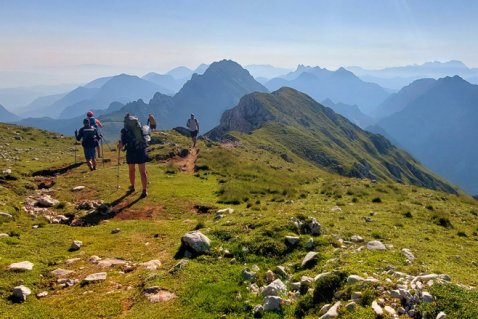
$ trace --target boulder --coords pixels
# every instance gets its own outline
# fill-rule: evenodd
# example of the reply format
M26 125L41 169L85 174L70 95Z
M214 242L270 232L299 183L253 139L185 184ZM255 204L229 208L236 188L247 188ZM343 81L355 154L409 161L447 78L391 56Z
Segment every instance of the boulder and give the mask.
M263 306L263 310L266 311L279 311L281 308L282 299L280 297L276 296L266 296L264 299Z
M27 287L23 285L21 285L13 288L12 294L14 299L19 300L17 301L22 302L26 301L27 297L28 296L32 294L31 290Z
M324 304L326 305L322 306L319 312L319 316L321 316L325 314L332 306L332 304Z
M285 236L285 244L290 247L295 246L299 243L300 239L300 237L296 236Z
M197 254L201 254L205 253L209 250L211 242L210 239L203 234L199 231L191 231L187 233L182 237L182 243L185 247L187 249Z
M262 292L263 296L276 296L287 291L287 287L286 286L280 279L276 279L271 283L269 285L265 286Z
M395 317L397 316L397 313L395 309L387 305L384 307L385 313L386 311L389 315L390 313L390 316Z
M87 284L102 281L106 280L107 276L107 273L105 272L99 272L101 273L96 273L88 275L83 281L84 284Z
M330 307L326 313L320 317L320 319L324 319L337 318L339 314L338 313L338 308L340 307L341 303L342 302L338 301L331 307Z
M307 268L313 265L317 261L318 253L312 251L307 253L302 262L301 265L302 268Z
M314 280L317 281L322 278L325 277L329 276L332 272L326 272L319 274L316 276L315 276Z
M69 251L75 251L79 250L82 246L83 245L82 241L76 240L74 240L69 249Z
M358 282L362 282L366 280L365 279L357 275L350 275L347 279L347 284L353 284Z
M152 303L165 302L170 300L176 298L175 294L167 290L157 286L155 286L151 287L145 288L144 293L145 297Z
M148 270L152 271L156 270L161 267L162 263L158 260L152 260L147 262L141 263L140 262L139 266Z
M34 264L28 261L21 261L23 262L13 263L9 265L9 270L18 271L31 271L34 265Z
M377 240L375 240L367 243L367 248L370 250L385 250L387 249L385 245L381 242Z
M321 226L314 217L312 219L309 225L310 230L310 234L314 236L319 236L321 233Z
M266 277L266 282L269 284L273 282L276 278L275 273L270 270L268 270L265 275Z

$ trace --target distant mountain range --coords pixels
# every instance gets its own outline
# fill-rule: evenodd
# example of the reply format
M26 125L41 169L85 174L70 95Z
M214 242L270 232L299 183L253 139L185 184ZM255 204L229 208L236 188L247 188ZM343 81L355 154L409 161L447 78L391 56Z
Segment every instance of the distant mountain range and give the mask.
M407 153L398 149L382 136L366 132L332 110L321 105L308 96L291 88L282 88L270 94L266 93L252 93L243 97L237 106L225 112L221 118L220 125L207 133L206 137L216 140L242 138L234 134L234 131L250 134L268 147L284 153L291 152L315 164L337 173L351 177L387 180L392 180L451 192L455 192L452 186L435 176Z
M379 121L377 125L423 163L449 180L459 185L472 194L478 194L478 85L473 85L457 76L435 80L431 79L416 81L390 98L389 106L399 111Z
M372 125L375 123L375 120L361 112L357 105L349 105L342 103L334 103L331 99L327 99L323 101L322 100L321 104L332 109L335 112L343 116L356 125L363 129Z
M460 61L453 60L446 62L427 62L420 65L411 65L400 67L392 67L375 70L365 69L360 67L352 66L347 68L362 79L366 81L377 83L386 88L399 89L409 84L415 80L423 78L433 78L437 79L442 77L458 75L473 83L478 84L478 68L468 68L465 64Z
M7 123L9 123L17 121L21 118L20 117L10 112L4 107L0 104L0 122Z
M285 68L274 67L274 66L266 64L254 64L252 65L248 65L244 67L244 68L248 70L253 77L257 80L262 83L260 80L268 81L269 80L276 77L280 77L293 71L293 70Z
M371 114L376 107L387 98L389 94L385 89L374 83L365 82L360 79L351 72L343 68L333 71L328 70L324 68L299 65L295 71L278 78L272 79L264 84L269 90L273 91L285 86L294 88L309 95L316 100L321 101L321 100L330 99L337 102L352 105L357 105L364 114Z

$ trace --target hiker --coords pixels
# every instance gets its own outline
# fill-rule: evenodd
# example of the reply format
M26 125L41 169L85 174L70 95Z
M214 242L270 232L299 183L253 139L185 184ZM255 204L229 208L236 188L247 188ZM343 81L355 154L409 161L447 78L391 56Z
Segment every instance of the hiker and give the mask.
M90 126L91 126L98 130L98 128L102 128L102 125L100 121L94 117L94 115L92 111L88 111L87 113L87 117L89 120ZM97 142L96 149L98 157L101 158L101 155L99 141L101 140L102 136L99 134L98 136L100 137Z
M192 140L193 146L192 144L192 148L194 148L196 147L197 137L199 130L199 124L194 114L191 114L190 117L187 122L187 128L189 129Z
M155 117L151 114L149 114L147 122L147 126L148 124L151 130L156 130L156 122Z
M83 119L83 127L79 131L75 129L75 136L77 141L82 140L82 144L84 151L84 153L87 164L91 171L96 170L96 146L98 142L99 137L97 129L91 126L88 118Z
M138 118L134 117L127 113L124 119L124 127L121 131L121 139L118 143L118 149L126 150L126 160L129 167L129 173L130 185L128 189L128 193L131 193L135 191L135 164L138 164L141 179L142 189L141 197L145 197L148 195L147 190L147 183L148 185L146 169L147 154L146 152L147 142L144 136L142 128Z

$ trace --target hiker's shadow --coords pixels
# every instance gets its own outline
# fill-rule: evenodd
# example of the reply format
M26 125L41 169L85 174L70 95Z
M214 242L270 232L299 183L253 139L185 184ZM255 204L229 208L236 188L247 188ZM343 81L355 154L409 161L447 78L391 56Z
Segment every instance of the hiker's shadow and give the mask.
M110 219L121 213L122 211L131 207L140 201L142 198L141 196L130 202L125 205L119 205L127 198L133 194L129 193L125 193L125 194L110 203L106 203L101 205L93 211L73 222L73 226L91 226L98 225L101 221Z

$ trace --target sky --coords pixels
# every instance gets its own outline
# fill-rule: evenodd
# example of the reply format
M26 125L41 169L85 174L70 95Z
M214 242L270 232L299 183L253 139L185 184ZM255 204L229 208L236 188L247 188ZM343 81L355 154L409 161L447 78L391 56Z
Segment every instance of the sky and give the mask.
M327 0L88 0L0 0L0 87L43 84L76 83L102 75L125 73L141 75L151 71L163 73L174 67L182 65L194 68L201 63L209 63L226 58L242 64L269 64L279 67L294 68L299 64L326 67L330 69L351 65L369 68L378 68L436 61L459 60L471 67L478 67L478 1L454 0Z

